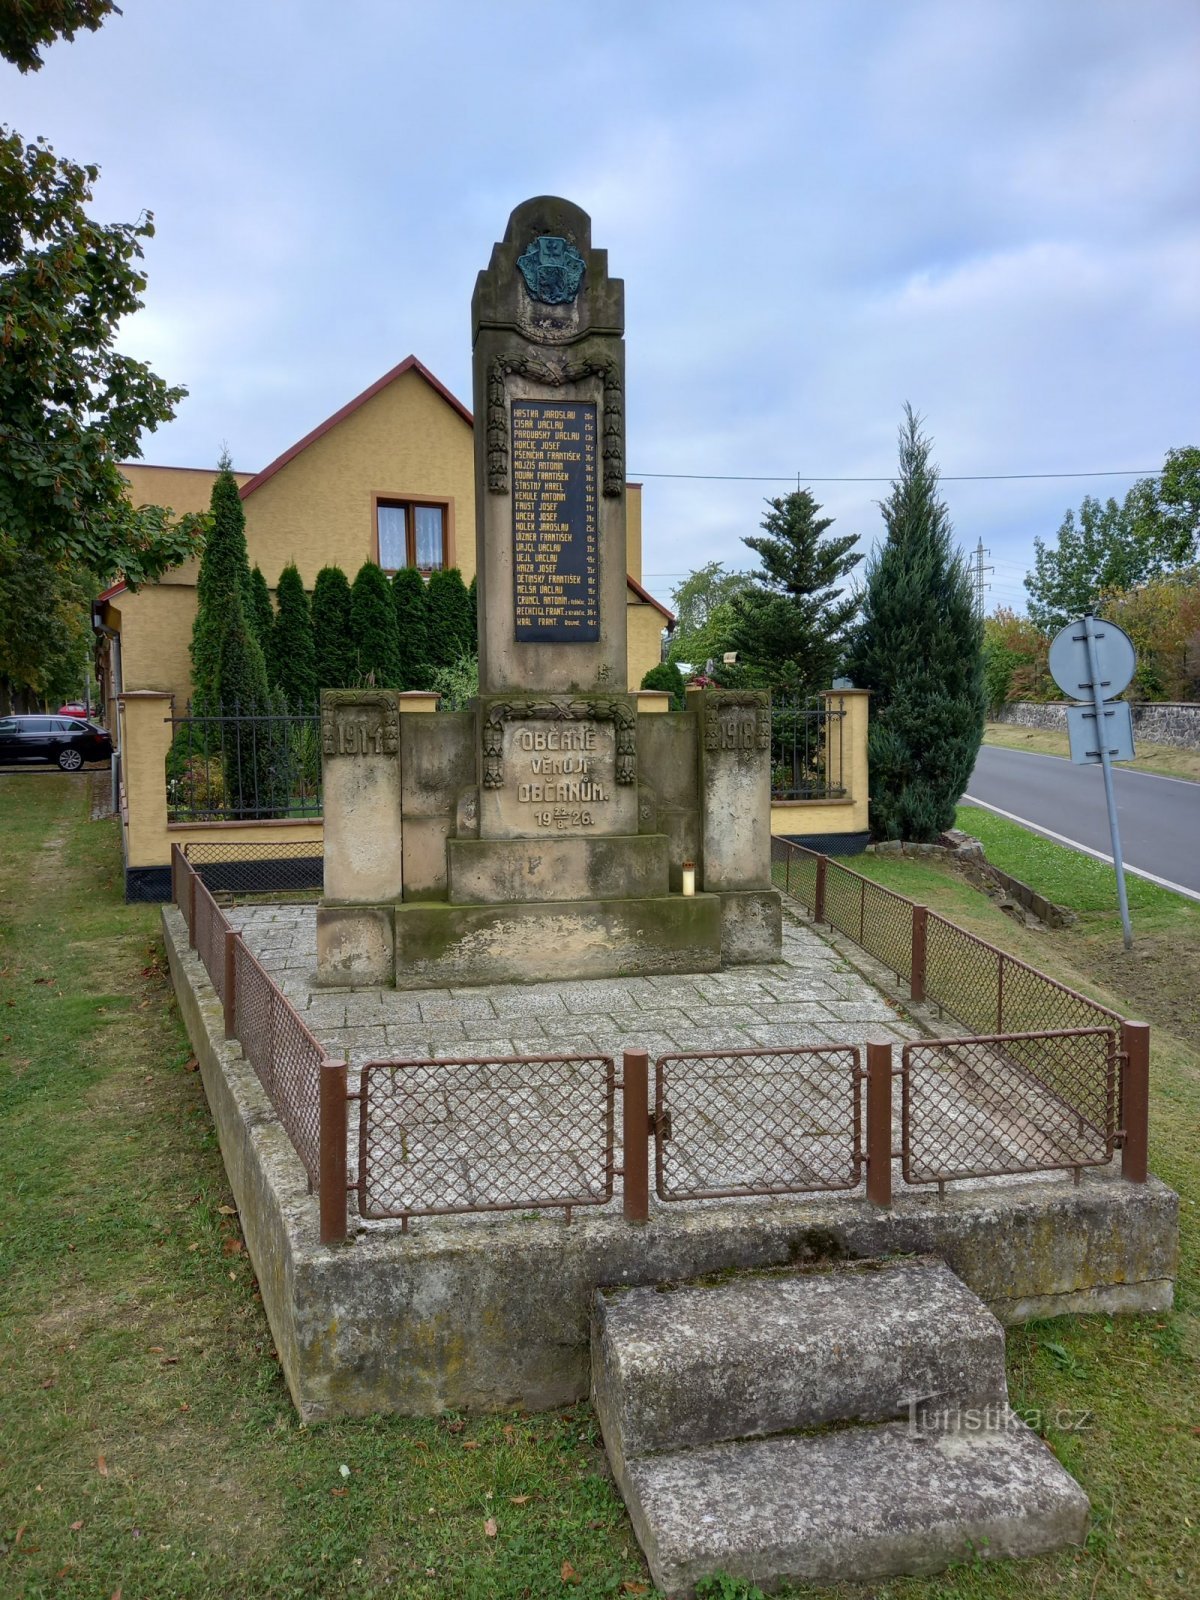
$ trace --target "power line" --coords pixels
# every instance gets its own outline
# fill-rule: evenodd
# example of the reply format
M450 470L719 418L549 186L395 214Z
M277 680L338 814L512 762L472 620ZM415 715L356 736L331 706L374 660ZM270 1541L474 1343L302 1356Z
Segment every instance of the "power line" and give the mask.
M652 479L703 481L760 482L849 483L891 483L895 481L895 474L879 477L812 476L802 473L782 475L748 475L648 472L634 472L629 475L633 481ZM1123 476L1160 478L1161 472L1135 469L1105 469L1093 472L1006 473L963 475L939 474L939 482L1019 481L1040 480L1085 479L1112 476Z

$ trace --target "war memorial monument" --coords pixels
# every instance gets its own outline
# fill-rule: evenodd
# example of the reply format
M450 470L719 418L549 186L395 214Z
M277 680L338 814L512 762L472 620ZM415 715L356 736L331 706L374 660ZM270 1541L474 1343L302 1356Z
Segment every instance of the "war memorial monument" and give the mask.
M322 697L325 827L325 895L318 913L318 980L330 985L395 983L398 988L656 973L695 973L778 956L782 909L770 878L770 710L766 693L693 690L685 711L641 711L627 681L623 282L608 276L607 253L592 246L589 216L566 200L540 197L518 206L476 285L472 308L480 693L470 712L401 717L397 695L387 691L326 691ZM683 862L695 864L695 894L684 894Z
M219 905L177 845L164 924L169 961L284 1375L305 1422L382 1412L541 1410L591 1396L612 1470L658 1590L682 1598L715 1572L757 1583L872 1580L982 1557L1042 1554L1087 1538L1089 1499L1008 1399L1003 1326L1068 1312L1159 1313L1171 1307L1178 1256L1178 1197L1146 1169L1149 1032L978 940L900 897L914 977L901 1004L840 945L799 922L771 885L767 696L697 689L678 713L627 685L623 294L578 207L545 197L518 206L477 285L473 305L480 691L470 711L431 715L381 689L323 694L325 899L302 904ZM991 949L1008 1029L964 1036L927 1005L925 958L937 938L940 964L985 987L965 961Z

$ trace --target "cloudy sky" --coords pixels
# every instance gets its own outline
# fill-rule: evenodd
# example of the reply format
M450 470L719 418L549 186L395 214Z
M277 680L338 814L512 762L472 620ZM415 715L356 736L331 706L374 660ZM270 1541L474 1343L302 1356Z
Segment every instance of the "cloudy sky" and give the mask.
M1134 478L1100 473L1157 470L1168 447L1200 443L1200 6L1190 0L638 0L547 7L514 0L124 0L124 16L50 52L42 72L24 77L0 62L0 115L28 137L45 133L64 155L102 165L95 212L109 221L155 212L146 307L124 330L124 345L190 391L175 422L145 441L150 462L209 466L226 440L238 468L256 470L411 351L470 403L470 290L513 206L531 194L560 193L583 205L627 290L629 475L645 480L647 584L661 596L700 562L753 565L739 539L757 529L764 497L809 484L841 531L876 540L904 401L926 417L959 541L990 550L989 604L1020 604L1035 535L1049 536L1085 493L1122 495ZM1092 473L959 482L959 476Z

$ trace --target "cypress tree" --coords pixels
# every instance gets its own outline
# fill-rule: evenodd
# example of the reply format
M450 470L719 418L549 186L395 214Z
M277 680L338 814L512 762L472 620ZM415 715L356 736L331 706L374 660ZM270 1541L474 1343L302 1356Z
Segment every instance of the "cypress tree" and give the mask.
M868 740L872 834L877 838L929 842L953 824L957 802L970 777L982 738L985 708L981 628L965 563L951 547L952 528L946 506L938 494L938 473L930 458L932 442L920 432L920 420L907 404L899 436L900 471L882 508L888 537L868 560L862 616L846 661L855 685L873 692Z
M407 690L428 689L431 675L428 634L426 588L425 582L415 568L406 566L398 569L393 577L391 587L396 621L400 664L400 688Z
M345 573L338 566L326 566L317 574L312 599L312 614L315 650L315 668L318 690L326 688L348 688L353 686L357 669L352 626L352 609L351 588Z
M352 585L351 630L356 652L356 675L359 683L371 682L378 688L397 688L400 680L399 650L395 613L388 579L376 563L366 562L360 569Z
M211 494L208 530L197 580L197 609L191 642L193 709L200 714L211 713L219 702L217 684L222 637L232 613L234 599L241 600L244 610L249 608L251 583L246 544L244 512L228 454L223 452Z
M453 665L464 655L474 653L476 643L474 626L467 589L457 567L433 572L429 580L427 595L429 658L434 669Z
M268 807L267 784L270 765L270 727L263 719L271 708L264 657L247 619L241 594L234 590L219 647L215 692L224 719L221 726L224 781L227 803L234 816L252 816Z
M292 711L312 708L317 698L317 678L314 633L309 601L299 572L293 562L281 572L278 584L278 612L273 633L272 659L274 663L274 681L282 691L288 707Z
M468 597L470 640L470 650L478 656L478 610L477 587L477 573L472 579L467 591Z
M265 578L259 566L255 564L250 573L249 600L247 619L263 652L267 667L269 681L273 681L272 660L272 639L275 623L275 612Z

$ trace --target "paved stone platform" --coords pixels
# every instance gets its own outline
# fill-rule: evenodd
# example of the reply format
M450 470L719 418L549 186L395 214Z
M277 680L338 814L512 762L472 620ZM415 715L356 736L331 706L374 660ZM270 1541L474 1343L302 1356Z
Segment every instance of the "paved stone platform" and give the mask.
M311 904L268 904L228 908L226 915L329 1053L348 1052L352 1067L382 1057L443 1058L480 1055L617 1054L628 1048L646 1048L652 1056L672 1052L861 1042L868 1037L901 1041L919 1036L919 1030L821 938L785 911L781 961L709 974L502 985L403 992L386 989L331 990L312 983L316 960L316 913Z

